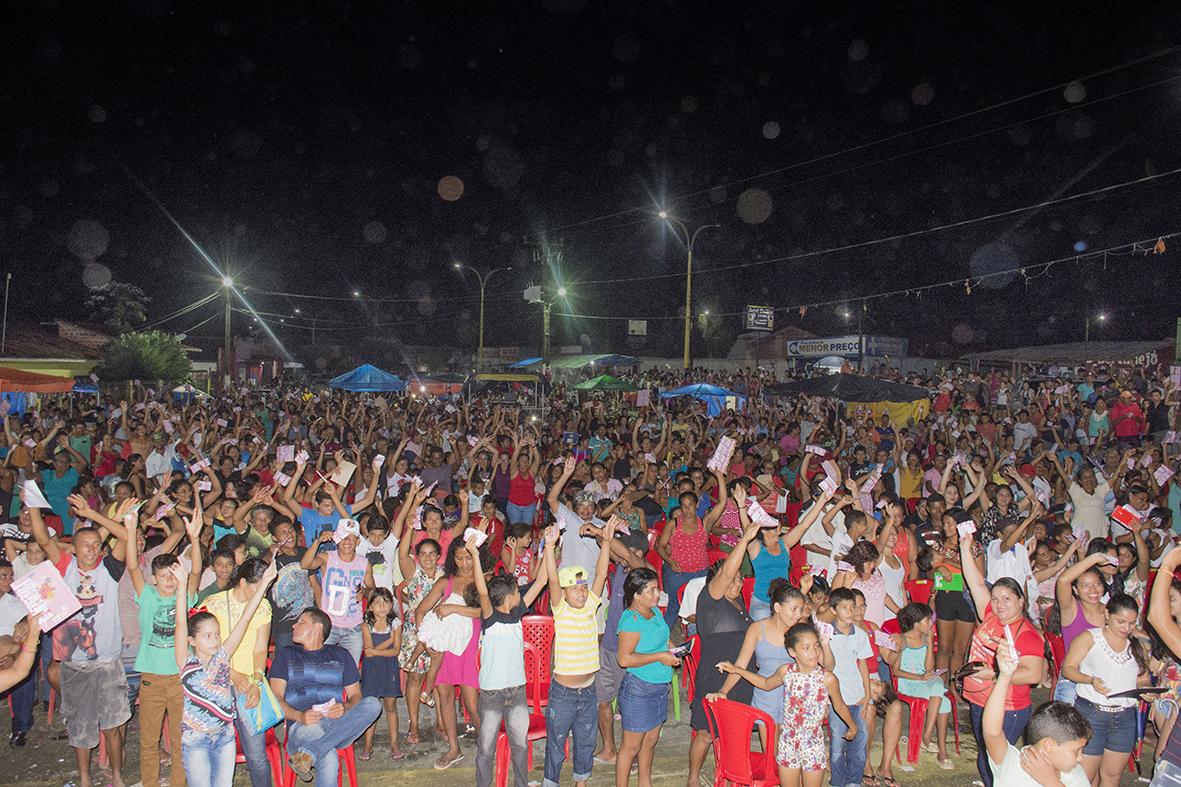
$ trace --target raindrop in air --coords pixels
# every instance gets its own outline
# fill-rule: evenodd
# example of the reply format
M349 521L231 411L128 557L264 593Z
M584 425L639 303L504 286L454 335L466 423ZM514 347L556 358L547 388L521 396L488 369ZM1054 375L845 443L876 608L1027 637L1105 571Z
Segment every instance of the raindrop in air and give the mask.
M1076 81L1072 81L1064 87L1063 96L1064 100L1070 103L1079 103L1085 99L1087 92L1085 86L1080 82Z
M740 219L744 222L750 224L761 224L769 218L773 210L773 203L770 194L763 189L753 188L744 191L739 197L736 204L736 210Z
M765 139L771 140L775 139L780 135L781 129L779 123L772 121L767 121L762 128L762 134Z

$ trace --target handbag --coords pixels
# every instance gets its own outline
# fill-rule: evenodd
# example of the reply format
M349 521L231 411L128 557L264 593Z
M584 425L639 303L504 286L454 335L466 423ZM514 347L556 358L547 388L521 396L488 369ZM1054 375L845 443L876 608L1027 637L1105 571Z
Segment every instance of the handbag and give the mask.
M284 720L284 713L268 682L265 678L259 682L259 703L253 708L247 708L248 697L246 693L235 692L236 715L253 735L258 735L275 726ZM225 591L227 610L231 631L234 625L230 596L230 590Z

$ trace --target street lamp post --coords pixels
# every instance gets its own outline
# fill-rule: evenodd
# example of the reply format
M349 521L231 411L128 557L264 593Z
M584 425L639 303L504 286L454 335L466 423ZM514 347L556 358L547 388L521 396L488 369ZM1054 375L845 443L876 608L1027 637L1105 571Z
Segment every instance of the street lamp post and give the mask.
M708 224L700 226L695 230L691 232L685 223L662 209L658 214L660 218L666 220L679 229L683 233L687 251L687 265L684 312L683 357L683 368L688 369L691 363L692 290L693 254L693 247L698 235L702 230L721 227L719 224Z
M1088 313L1085 319L1085 342L1089 342L1090 327L1092 319ZM1108 316L1102 312L1093 319L1099 323L1104 323Z
M459 270L468 269L478 277L480 288L479 327L477 358L476 370L483 369L484 341L485 292L487 280L491 278L495 273L512 269L510 266L494 269L485 274L473 267L456 261L452 266Z
M234 283L232 277L227 275L222 277L222 284L225 292L224 307L224 338L221 391L227 390L234 374L234 368L231 327L232 293Z

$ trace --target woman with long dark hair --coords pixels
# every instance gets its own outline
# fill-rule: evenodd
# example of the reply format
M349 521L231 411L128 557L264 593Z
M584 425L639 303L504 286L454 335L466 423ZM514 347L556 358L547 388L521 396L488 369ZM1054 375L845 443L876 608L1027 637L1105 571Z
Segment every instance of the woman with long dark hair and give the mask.
M659 591L655 572L647 568L636 568L629 573L624 583L624 604L626 608L620 618L618 629L618 662L626 671L619 688L618 704L623 732L615 764L616 787L627 787L632 763L638 759L638 780L641 785L650 784L654 750L667 717L672 668L679 666L681 660L669 650L669 629L658 609Z
M993 776L988 762L982 723L984 706L996 683L995 656L998 647L1007 647L1010 640L1014 643L1018 658L1018 666L1006 693L1003 727L1005 737L1013 744L1019 739L1032 713L1031 687L1041 682L1045 672L1044 642L1039 632L1026 615L1026 601L1024 588L1011 578L1000 578L989 588L971 552L974 541L972 533L960 538L961 561L965 586L970 589L980 623L972 637L967 657L969 662L979 661L983 665L964 679L962 696L969 704L973 732L978 746L977 768L986 787L993 787Z
M1138 698L1109 696L1147 685L1149 680L1147 657L1134 636L1140 607L1130 595L1120 593L1112 596L1106 605L1104 626L1083 631L1075 638L1065 657L1062 674L1077 685L1075 707L1091 725L1092 736L1083 750L1083 766L1091 783L1107 787L1116 787L1138 736Z

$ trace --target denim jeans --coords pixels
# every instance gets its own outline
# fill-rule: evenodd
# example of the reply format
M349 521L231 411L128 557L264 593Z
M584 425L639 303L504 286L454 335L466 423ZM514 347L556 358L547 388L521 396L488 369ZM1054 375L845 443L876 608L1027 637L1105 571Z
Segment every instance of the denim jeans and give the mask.
M329 645L338 645L348 651L359 666L363 645L360 625L353 628L338 627L334 625L324 644Z
M572 782L588 780L592 772L594 748L597 738L598 707L594 684L580 689L569 688L556 681L551 681L549 703L545 710L547 730L543 787L558 787L565 756L564 746L568 735L572 734L573 741Z
M37 688L37 668L35 664L29 675L22 681L12 688L9 694L12 716L11 729L12 733L21 732L28 732L33 727L33 710Z
M692 572L678 572L671 569L666 563L662 568L664 592L668 595L668 604L664 618L666 623L671 631L676 631L676 624L678 619L680 604L678 597L679 590L692 579L706 576L707 570Z
M985 787L993 787L993 776L988 762L987 751L983 737L982 723L983 707L969 702L972 730L978 746L977 768ZM1004 736L1010 744L1015 744L1023 733L1032 713L1032 706L1020 710L1012 711L1005 711L1002 726Z
M315 765L315 784L319 787L336 787L339 767L337 749L349 747L377 720L382 708L381 701L375 697L365 697L338 719L322 718L317 724L307 725L289 721L287 727L287 749L289 753L304 751L312 757ZM264 753L262 763L269 769Z
M235 737L233 727L227 724L221 733L213 735L205 735L189 732L182 735L181 750L184 770L188 783L192 785L209 785L209 787L232 787L235 767Z
M1069 704L1074 704L1077 694L1077 684L1060 676L1056 684L1052 699L1055 701L1063 702Z
M753 621L758 621L766 619L771 616L771 606L769 602L766 602L752 596L749 610L750 616Z
M867 757L867 732L861 718L861 705L854 704L849 706L848 710L858 729L855 738L851 741L846 741L843 736L849 728L830 706L829 713L829 722L831 733L830 753L831 785L835 787L845 787L850 784L860 787Z
M506 513L509 525L521 522L532 525L536 514L537 505L536 503L526 506L520 506L509 502L506 506Z
M243 752L252 787L272 787L272 774L265 747L265 732L255 735L251 733L243 720L235 718L234 724L240 745Z
M497 758L496 747L502 720L508 740L514 777L514 787L527 787L529 781L527 764L528 748L529 709L525 685L495 690L480 689L478 703L480 726L476 766L476 787L491 787ZM551 703L553 696L551 687Z

